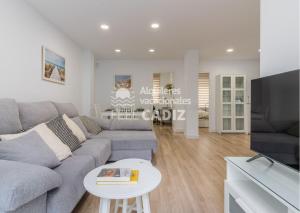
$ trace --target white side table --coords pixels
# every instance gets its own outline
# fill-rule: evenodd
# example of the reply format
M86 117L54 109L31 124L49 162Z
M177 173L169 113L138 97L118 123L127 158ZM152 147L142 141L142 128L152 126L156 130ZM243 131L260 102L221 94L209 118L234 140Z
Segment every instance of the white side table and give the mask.
M148 193L154 190L159 184L161 180L161 173L156 168L152 166L150 162L138 159L130 159L126 160L122 160L111 164L104 165L95 169L88 173L84 179L84 185L87 191L96 196L100 198L100 204L99 213L109 213L110 209L110 201L114 199L119 200L124 200L123 205L122 213L126 213L128 208L128 204L127 200L131 198L136 198L136 205L138 213L149 213L151 212L150 208L149 197ZM96 185L96 179L98 175L102 168L128 168L135 169L139 170L139 179L137 184L131 185Z

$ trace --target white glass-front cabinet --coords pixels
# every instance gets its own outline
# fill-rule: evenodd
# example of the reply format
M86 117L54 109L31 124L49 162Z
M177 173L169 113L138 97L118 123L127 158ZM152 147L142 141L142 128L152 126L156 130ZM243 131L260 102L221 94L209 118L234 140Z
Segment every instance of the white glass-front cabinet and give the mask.
M242 133L246 132L245 128L246 125L245 106L246 80L244 75L217 75L216 96L217 122L217 131L220 133L234 133L238 132Z

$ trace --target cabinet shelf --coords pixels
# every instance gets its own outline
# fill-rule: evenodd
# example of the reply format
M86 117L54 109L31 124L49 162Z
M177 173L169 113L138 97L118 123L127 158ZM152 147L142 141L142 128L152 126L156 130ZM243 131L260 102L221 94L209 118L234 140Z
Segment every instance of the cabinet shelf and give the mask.
M231 181L233 182L227 181L226 183L228 188L228 192L232 195L236 202L237 202L250 212L257 213L263 212L266 213L282 213L287 212L287 208L279 202L273 197L254 183L252 181L248 181L244 180L246 181Z
M300 178L299 173L287 167L276 162L272 165L266 160L262 158L250 163L247 163L248 157L226 157L225 159L227 163L227 177L225 181L224 199L225 203L225 213L238 213L242 212L251 213L299 213L299 196Z

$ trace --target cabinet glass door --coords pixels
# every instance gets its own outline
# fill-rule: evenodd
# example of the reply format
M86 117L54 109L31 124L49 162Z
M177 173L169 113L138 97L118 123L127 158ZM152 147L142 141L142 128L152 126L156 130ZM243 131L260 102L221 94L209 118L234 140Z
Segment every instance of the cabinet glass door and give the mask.
M228 131L226 130L231 130L231 118L223 118L223 130Z
M245 79L243 76L236 76L235 79L235 93L234 91L235 97L234 96L235 102L235 119L234 117L235 123L235 130L239 131L243 131L245 127L244 128L245 120Z
M223 104L223 114L224 118L226 116L231 116L231 104Z
M235 93L235 102L241 104L245 103L244 102L244 90L236 90Z
M231 103L231 90L223 90L223 103Z
M235 111L236 109L235 114L237 116L244 116L244 104L236 104L235 107Z
M240 130L238 131L244 130L244 118L236 118L236 130Z
M238 89L244 89L244 77L242 76L238 76L236 77L235 78L235 87Z
M230 89L231 87L231 76L224 76L223 75L222 80L223 89Z

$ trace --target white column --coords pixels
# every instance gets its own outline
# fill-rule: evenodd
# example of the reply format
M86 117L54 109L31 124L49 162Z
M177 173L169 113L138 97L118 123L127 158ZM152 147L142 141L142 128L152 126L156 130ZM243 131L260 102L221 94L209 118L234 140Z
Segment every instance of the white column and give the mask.
M180 64L180 68L175 72L174 73L173 79L174 83L174 88L179 89L181 92L181 94L175 94L173 95L176 100L180 99L180 97L184 97L184 86L183 75L184 71L183 60L182 61ZM174 132L184 132L185 126L185 121L183 120L179 120L178 118L180 111L185 111L185 106L180 104L174 104L173 107L173 109L176 114L173 114L173 120L172 127Z
M186 114L185 129L184 133L187 138L197 138L199 137L198 128L198 115L197 111L198 111L197 107L198 99L198 92L197 83L199 68L199 51L197 50L190 50L186 52L184 59L184 94L185 98L187 98L191 99L191 104L185 106Z
M95 94L95 65L94 56L92 52L87 50L83 52L82 68L83 72L82 81L82 87L83 95L82 102L83 114L88 115L92 115L94 114Z
M261 0L260 23L260 44L261 48L260 59L260 74L262 77L274 74L295 70L300 68L300 31L300 0Z

